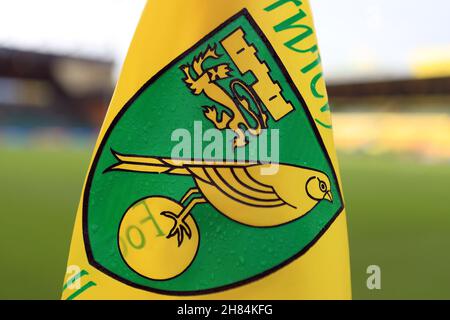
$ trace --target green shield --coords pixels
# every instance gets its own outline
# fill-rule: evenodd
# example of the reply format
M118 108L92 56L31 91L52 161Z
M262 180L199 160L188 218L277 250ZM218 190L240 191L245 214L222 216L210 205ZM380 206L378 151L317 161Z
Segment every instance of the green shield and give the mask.
M335 172L317 129L304 101L269 42L248 13L244 11L231 18L162 70L145 84L123 108L108 129L101 143L88 176L83 203L83 234L89 262L98 269L112 277L129 285L146 290L170 294L198 294L217 291L247 283L271 273L299 257L316 242L342 210L343 204ZM181 274L166 280L155 280L141 275L128 266L120 251L120 242L127 239L118 239L119 228L125 212L142 200L154 196L177 200L181 199L187 190L196 186L192 176L163 174L144 174L139 172L115 171L107 170L118 162L111 150L126 154L170 158L176 142L171 141L172 131L181 127L194 134L195 122L201 122L204 130L214 128L214 124L206 119L202 107L214 104L205 94L193 94L184 81L183 66L191 65L199 55L214 47L218 55L212 62L204 62L209 69L218 64L226 64L230 69L228 78L218 80L223 88L229 88L231 79L236 79L250 86L258 81L251 70L242 74L230 55L223 46L223 39L239 29L245 32L245 41L255 49L258 59L267 65L271 79L280 86L283 98L293 106L293 110L280 119L276 119L267 112L267 106L261 103L267 115L267 128L279 130L279 162L321 171L329 177L333 202L320 201L310 212L298 219L276 226L260 228L240 223L228 218L208 203L195 206L191 212L199 233L200 240L195 258ZM142 234L148 239L140 242L136 247L151 246L149 234ZM154 232L161 233L155 225Z

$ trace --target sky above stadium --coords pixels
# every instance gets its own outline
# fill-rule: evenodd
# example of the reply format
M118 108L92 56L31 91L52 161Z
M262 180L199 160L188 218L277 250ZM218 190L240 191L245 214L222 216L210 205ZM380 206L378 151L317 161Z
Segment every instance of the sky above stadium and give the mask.
M424 65L450 63L450 0L310 0L312 6L326 76L330 79L402 77L417 73L417 69ZM0 0L0 46L65 54L113 59L119 67L125 55L144 4L144 0Z

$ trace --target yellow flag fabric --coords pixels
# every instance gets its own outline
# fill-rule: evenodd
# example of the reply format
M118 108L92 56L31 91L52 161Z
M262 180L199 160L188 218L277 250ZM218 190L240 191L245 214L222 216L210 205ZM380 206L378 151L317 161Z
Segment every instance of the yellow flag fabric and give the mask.
M306 0L190 0L180 1L154 0L147 3L133 39L95 148L76 218L62 295L62 299L351 299L350 271L345 210L333 138L330 112L310 6Z

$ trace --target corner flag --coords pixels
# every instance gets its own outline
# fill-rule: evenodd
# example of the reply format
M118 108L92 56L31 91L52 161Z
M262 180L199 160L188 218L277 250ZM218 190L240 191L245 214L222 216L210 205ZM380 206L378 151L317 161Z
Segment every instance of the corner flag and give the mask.
M309 2L296 0L197 0L177 1L155 0L148 2L138 26L98 139L83 191L76 219L62 298L68 299L347 299L351 297L347 231L343 197L332 134L330 112Z

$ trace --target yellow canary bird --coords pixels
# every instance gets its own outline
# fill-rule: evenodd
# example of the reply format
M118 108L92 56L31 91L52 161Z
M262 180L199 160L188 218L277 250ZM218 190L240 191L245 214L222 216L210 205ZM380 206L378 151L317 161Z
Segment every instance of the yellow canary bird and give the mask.
M185 220L194 206L201 203L209 203L220 212L231 219L240 223L256 227L269 227L281 225L302 217L313 209L320 201L324 200L332 202L332 197L329 178L325 173L308 168L284 164L264 164L256 162L227 162L188 160L128 155L123 155L112 151L118 162L107 171L125 171L160 174L191 175L195 180L197 187L189 190L180 202L183 203L194 194L202 194L201 198L195 198L185 206L180 214L166 211L162 214L174 220L174 226L166 238L177 235L180 246L185 234L190 238L191 230Z

